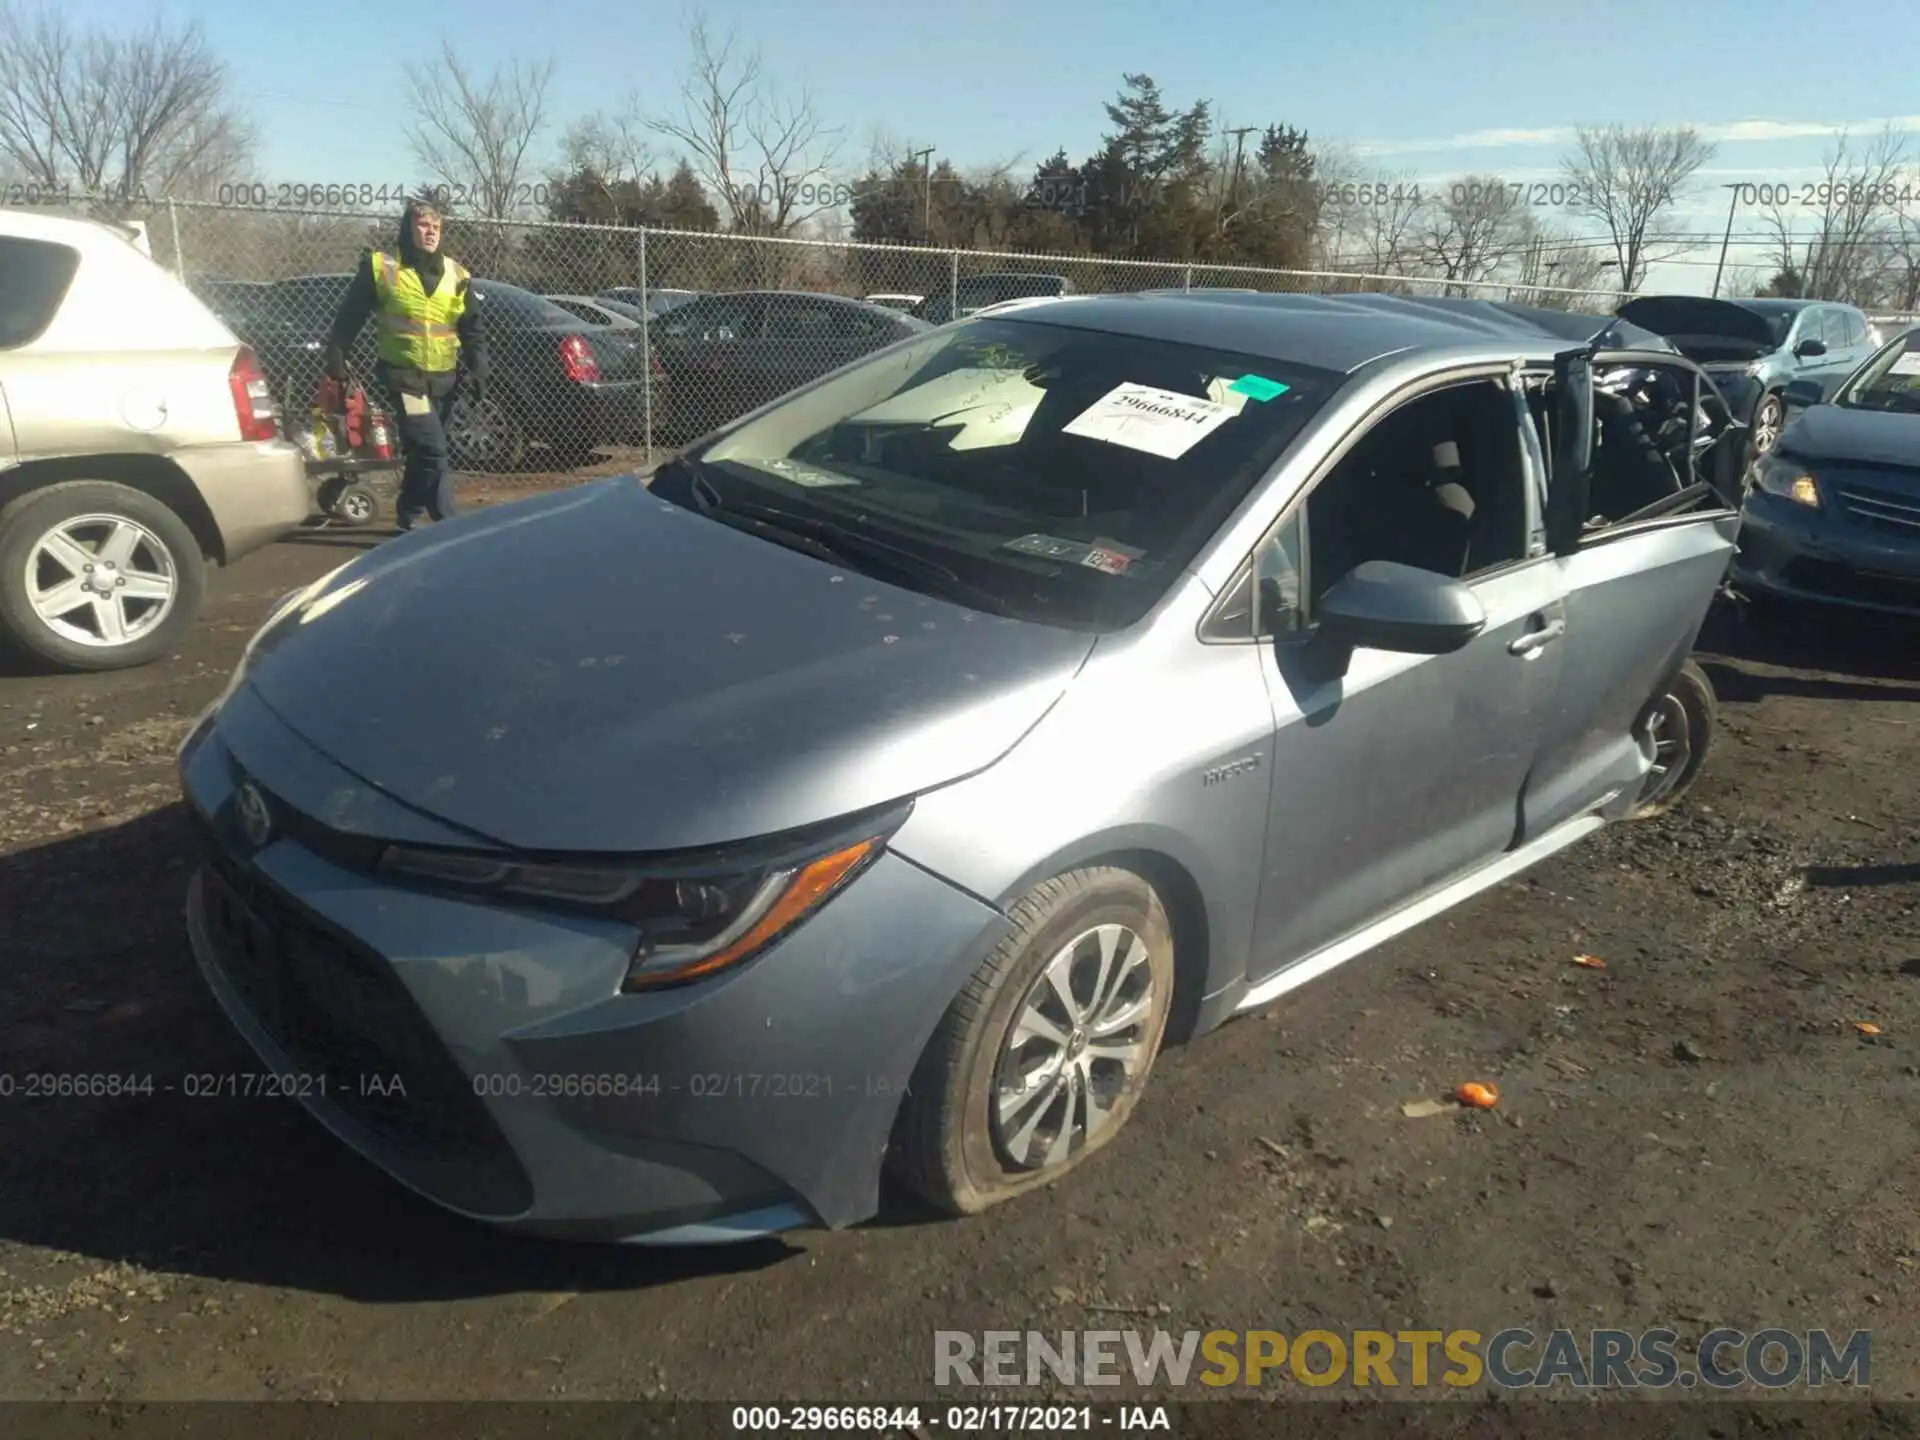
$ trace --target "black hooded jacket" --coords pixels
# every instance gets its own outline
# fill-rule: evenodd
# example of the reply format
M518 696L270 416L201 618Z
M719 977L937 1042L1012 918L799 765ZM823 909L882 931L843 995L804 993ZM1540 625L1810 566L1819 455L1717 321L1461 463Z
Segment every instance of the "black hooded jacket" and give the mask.
M440 398L451 392L462 373L484 382L488 367L488 350L478 301L472 295L457 325L461 361L455 372L436 374L380 367L387 379L401 389ZM337 311L328 337L327 357L330 362L346 354L378 306L378 294L372 278L371 256L374 252L370 247L362 256L349 287ZM438 285L444 272L444 250L428 255L418 250L413 233L415 211L411 203L401 215L396 248L401 265L415 269L430 294Z

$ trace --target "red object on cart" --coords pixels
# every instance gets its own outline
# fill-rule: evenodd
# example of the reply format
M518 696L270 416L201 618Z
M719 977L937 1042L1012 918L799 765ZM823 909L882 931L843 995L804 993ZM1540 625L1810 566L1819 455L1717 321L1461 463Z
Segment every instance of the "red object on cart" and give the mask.
M364 388L358 384L323 376L316 387L314 407L324 418L346 455L364 459L391 460L394 454L390 424L384 412L369 402Z

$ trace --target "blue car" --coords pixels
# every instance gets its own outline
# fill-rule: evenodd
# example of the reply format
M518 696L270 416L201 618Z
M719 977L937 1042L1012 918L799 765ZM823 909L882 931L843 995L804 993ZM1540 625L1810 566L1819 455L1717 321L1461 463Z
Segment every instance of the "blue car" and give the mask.
M403 1183L457 1213L527 1233L656 1244L702 1242L872 1217L886 1172L943 1212L967 1215L1062 1180L1121 1133L1163 1049L1260 1008L1604 828L1679 805L1710 753L1712 682L1688 657L1731 560L1746 436L1697 367L1656 337L1614 319L1459 299L1199 293L1063 297L921 329L761 405L661 468L467 514L379 547L280 603L180 752L181 779L205 852L186 907L194 955L232 1023L321 1123Z
M1773 453L1756 464L1744 504L1732 577L1735 589L1754 598L1804 601L1920 618L1920 331L1910 331L1887 343L1827 400L1814 381L1793 382L1785 391L1789 405L1807 407L1786 427Z
M1798 386L1797 394L1828 398L1882 343L1865 313L1848 304L1798 299L1723 300L1689 296L1644 296L1619 308L1620 317L1666 338L1710 375L1737 417L1750 428L1751 455L1756 459L1771 452L1791 414L1788 386Z

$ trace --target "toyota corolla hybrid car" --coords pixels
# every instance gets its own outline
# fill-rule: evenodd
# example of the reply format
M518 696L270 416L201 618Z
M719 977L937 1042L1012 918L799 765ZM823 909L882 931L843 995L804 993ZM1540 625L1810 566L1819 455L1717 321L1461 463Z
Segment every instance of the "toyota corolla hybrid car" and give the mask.
M1911 331L1887 343L1826 403L1816 385L1787 389L1788 400L1806 407L1784 432L1774 453L1757 466L1743 508L1732 584L1750 599L1808 603L1920 618L1920 331Z
M180 752L182 783L206 845L188 900L190 938L208 984L240 1032L338 1137L441 1206L515 1230L676 1244L858 1222L875 1214L887 1168L948 1212L970 1213L1059 1179L1113 1139L1141 1098L1161 1048L1261 1006L1615 821L1675 805L1708 753L1714 696L1688 655L1729 562L1744 434L1698 369L1659 339L1609 318L1396 296L1071 297L914 335L739 418L643 484L628 476L458 518L369 553L280 603Z

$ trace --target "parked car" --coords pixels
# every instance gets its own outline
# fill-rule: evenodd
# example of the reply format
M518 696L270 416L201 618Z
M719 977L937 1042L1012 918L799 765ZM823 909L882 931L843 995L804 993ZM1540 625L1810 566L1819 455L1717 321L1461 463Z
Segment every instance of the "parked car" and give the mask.
M1663 432L1669 389L1691 417L1696 366L1611 317L1553 317L1475 301L1278 296L1093 297L915 334L726 428L639 485L629 476L462 517L371 552L281 602L180 754L183 787L206 847L187 905L192 946L208 984L240 1032L338 1137L441 1206L521 1231L675 1244L862 1221L878 1207L883 1164L944 1210L971 1213L1057 1180L1113 1139L1141 1098L1164 1039L1198 1036L1508 879L1608 824L1679 804L1708 754L1715 698L1688 655L1727 566L1736 514L1709 497L1739 466L1746 438L1708 382L1705 423L1639 472L1593 449L1594 380L1626 367L1663 377L1636 423ZM1461 462L1445 504L1417 476L1450 443ZM1042 392L1022 425L994 427L1029 387ZM975 416L995 443L953 446Z
M650 332L651 355L658 369L655 426L668 441L690 438L730 421L799 386L881 348L931 328L927 324L902 313L857 300L802 292L743 291L708 296L675 308L653 322Z
M1716 300L1692 296L1644 296L1624 304L1619 316L1669 339L1713 376L1738 417L1749 426L1753 459L1771 452L1789 415L1785 389L1793 381L1815 381L1822 396L1829 396L1878 346L1865 313L1852 306L1828 302L1787 299Z
M683 289L642 289L638 287L614 287L600 292L596 299L616 301L645 310L651 316L656 317L701 297L705 292Z
M1794 601L1920 618L1920 331L1909 331L1891 340L1829 398L1814 379L1788 383L1789 403L1805 407L1784 431L1773 454L1760 463L1743 506L1738 555L1731 575L1735 589L1760 602Z
M868 303L881 305L887 308L910 311L926 297L918 294L890 292L878 292L865 297Z
M1068 295L1076 292L1067 277L1052 274L993 273L962 278L947 289L927 296L908 313L937 326L966 317L987 306L1014 299Z
M207 276L194 276L187 279L188 288L205 303L221 320L238 333L241 327L256 323L270 314L271 282L234 280Z
M266 380L254 355L204 303L119 231L95 222L0 210L0 635L45 664L73 671L105 671L143 664L171 653L201 608L208 564L229 564L297 528L310 515L311 501L302 454L279 438Z
M617 302L608 302L577 295L559 295L549 294L542 297L549 303L582 321L616 332L632 331L639 329L640 321Z
M637 443L643 431L643 369L639 348L521 288L476 276L471 292L485 308L491 367L486 399L477 407L464 397L455 402L448 437L457 469L505 472L525 463L531 445L545 445L552 463L570 466L588 459L597 447ZM342 273L299 277L275 283L269 320L251 333L277 395L295 414L305 411L320 377L327 332L352 276ZM376 326L367 324L348 357L350 368L368 384L374 375Z

